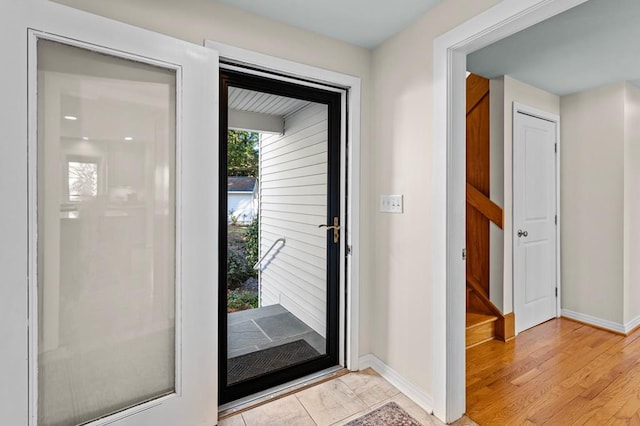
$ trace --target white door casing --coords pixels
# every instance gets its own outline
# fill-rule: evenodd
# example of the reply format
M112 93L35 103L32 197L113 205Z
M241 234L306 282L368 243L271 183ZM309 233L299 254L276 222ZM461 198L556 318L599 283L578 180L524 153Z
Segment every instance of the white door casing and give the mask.
M466 132L465 127L465 89L466 55L589 0L516 0L505 2L500 2L488 10L436 38L433 44L434 119L433 148L433 275L433 314L432 343L434 360L432 386L434 415L447 422L453 422L465 413L465 368L464 263L461 259L461 253L465 243L464 232L465 169L464 165Z
M176 392L95 421L90 424L138 425L143 424L172 425L178 424L211 425L217 422L217 295L214 284L217 278L217 264L210 259L217 259L217 107L218 56L215 51L44 0L28 0L3 4L0 44L7 60L0 72L3 95L0 99L2 116L3 140L0 146L0 195L4 201L0 223L0 269L2 273L0 292L0 333L4 347L0 354L0 376L3 380L0 402L3 423L15 425L36 425L37 407L38 302L36 298L37 258L37 118L37 40L48 39L81 48L175 70L177 75L176 112L176 237Z
M359 342L360 312L359 314L360 226L360 160L361 82L360 78L240 48L211 40L205 40L205 46L216 50L219 54L225 69L236 70L288 82L339 92L342 98L341 111L341 194L348 194L341 204L341 223L346 223L346 245L342 245L340 258L347 260L340 265L340 294L346 297L345 303L340 303L340 316L339 327L340 333L344 332L346 336L339 339L339 363L352 371L357 371L360 357ZM348 255L345 250L347 246L350 249Z
M556 296L557 240L556 226L557 208L557 174L556 157L559 122L559 117L514 103L513 110L513 254L514 311L516 320L516 334L557 316Z

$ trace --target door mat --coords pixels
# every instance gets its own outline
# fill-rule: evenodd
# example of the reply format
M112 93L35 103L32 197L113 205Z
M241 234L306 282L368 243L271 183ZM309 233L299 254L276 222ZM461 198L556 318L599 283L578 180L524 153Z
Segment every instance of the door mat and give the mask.
M290 366L319 356L321 354L304 340L300 339L292 342L228 359L227 378L228 385L232 385L242 381L262 375L266 373Z
M393 426L423 426L412 417L395 402L390 402L373 411L346 424L343 426L378 426L382 425Z

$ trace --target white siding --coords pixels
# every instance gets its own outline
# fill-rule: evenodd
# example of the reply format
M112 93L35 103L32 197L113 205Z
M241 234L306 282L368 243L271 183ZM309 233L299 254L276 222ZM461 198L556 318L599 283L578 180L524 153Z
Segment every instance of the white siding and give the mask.
M262 306L280 304L324 337L326 328L326 230L317 227L326 222L327 202L327 106L312 104L285 118L285 130L283 135L263 135L260 150L260 228L261 256L277 238L286 237L286 245L279 250L272 252L262 265L260 281L260 300Z

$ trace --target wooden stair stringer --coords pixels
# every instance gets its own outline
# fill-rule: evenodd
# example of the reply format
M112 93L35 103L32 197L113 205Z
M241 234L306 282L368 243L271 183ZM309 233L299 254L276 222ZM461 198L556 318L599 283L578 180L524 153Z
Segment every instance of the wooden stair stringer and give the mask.
M491 302L482 289L481 285L471 276L467 275L467 316L472 315L483 315L489 317L495 317L494 324L494 336L486 339L482 342L495 338L504 342L511 340L515 337L515 319L513 313L504 314ZM472 334L476 331L470 331L468 317L467 332L467 337ZM469 347L469 342L466 346ZM472 345L481 343L481 342Z

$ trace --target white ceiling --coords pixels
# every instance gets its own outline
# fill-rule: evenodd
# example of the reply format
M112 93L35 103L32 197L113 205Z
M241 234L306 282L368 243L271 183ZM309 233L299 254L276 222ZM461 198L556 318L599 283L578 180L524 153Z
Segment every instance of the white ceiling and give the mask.
M291 98L250 90L233 87L229 87L228 100L228 109L284 117L296 112L310 104L312 102Z
M558 95L570 94L617 81L631 81L637 84L640 77L640 0L592 0L557 16L511 36L469 55L467 69L472 72L488 78L509 75L519 80Z
M323 0L319 1L287 0L217 0L218 2L228 4L287 24L305 29L333 38L370 49L375 47L410 24L442 0Z

